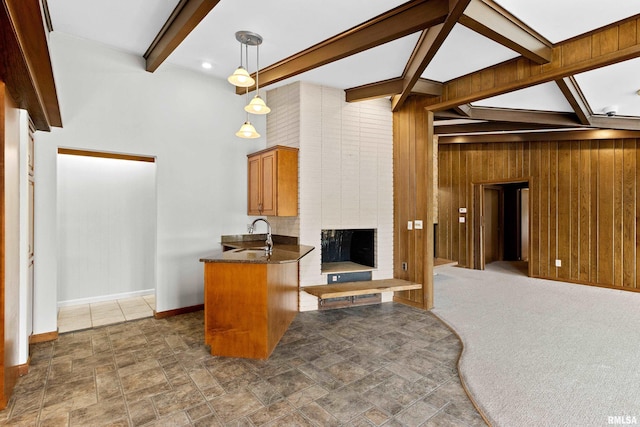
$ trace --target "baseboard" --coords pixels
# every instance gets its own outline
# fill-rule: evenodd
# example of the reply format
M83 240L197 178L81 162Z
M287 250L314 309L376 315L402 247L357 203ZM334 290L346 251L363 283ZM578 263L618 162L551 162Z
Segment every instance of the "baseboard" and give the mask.
M147 295L151 295L155 294L155 289L145 289L147 290L142 290L108 295L84 298L76 299L72 300L60 301L57 304L57 308L71 306L94 303L100 302L111 301L119 299L124 299L138 297Z
M160 312L154 311L154 319L161 319L178 315L199 311L204 309L204 304L197 305L170 310Z
M29 338L29 344L32 344L57 340L59 335L57 330L55 331L39 334L32 334Z
M21 365L18 365L18 376L20 376L20 377L25 375L28 374L30 365L31 357L32 356L29 356L26 363Z

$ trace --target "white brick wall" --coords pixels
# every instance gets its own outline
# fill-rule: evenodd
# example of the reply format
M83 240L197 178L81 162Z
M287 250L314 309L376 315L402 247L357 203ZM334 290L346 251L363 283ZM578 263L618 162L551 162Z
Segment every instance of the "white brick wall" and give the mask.
M300 268L301 286L326 284L326 276L321 273L320 235L322 229L377 228L377 268L373 272L373 279L393 278L393 169L392 115L388 99L383 99L354 103L344 102L344 91L301 82L291 84L268 91L268 103L272 111L267 118L267 146L282 145L299 147L299 218L270 218L275 233L298 236L301 243L315 246L315 250L301 260ZM317 310L317 299L301 291L300 311ZM391 300L393 293L384 293L383 301Z

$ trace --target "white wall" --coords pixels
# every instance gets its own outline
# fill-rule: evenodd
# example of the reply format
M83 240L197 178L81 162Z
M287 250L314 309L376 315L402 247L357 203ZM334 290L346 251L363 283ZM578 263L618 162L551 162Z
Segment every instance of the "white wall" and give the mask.
M58 154L57 171L58 235L58 306L70 305L151 293L155 294L156 224L156 168L154 162L139 161L65 154Z
M203 268L198 259L218 244L220 234L246 233L246 154L264 148L265 140L240 140L234 134L244 121L244 97L239 97L228 82L164 63L155 73L145 72L142 58L95 43L55 32L50 34L50 50L64 127L36 134L35 176L36 180L35 307L34 334L56 330L57 272L56 243L56 155L58 147L63 147L152 156L157 157L157 312L200 304L203 300ZM264 117L253 117L252 121L263 134L266 122Z
M392 116L389 100L383 99L353 103L344 102L344 91L302 82L274 89L268 92L271 113L268 118L268 145L284 145L300 147L299 160L299 219L276 218L274 230L281 234L296 234L302 244L316 246L315 250L301 260L301 286L327 284L326 274L321 274L321 229L377 228L376 268L373 272L373 279L393 278L393 153ZM317 298L302 292L300 303L300 310L317 309ZM385 301L393 297L390 293L382 296Z

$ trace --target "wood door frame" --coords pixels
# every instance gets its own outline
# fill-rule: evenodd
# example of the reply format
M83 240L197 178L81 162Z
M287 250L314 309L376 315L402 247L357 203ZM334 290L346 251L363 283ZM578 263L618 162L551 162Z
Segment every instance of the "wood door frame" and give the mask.
M486 203L485 197L486 193L486 190L491 190L498 191L498 237L497 241L498 245L497 249L499 260L502 260L504 256L504 188L500 185L482 184L481 205L482 205L481 216L484 221L481 221L482 259L483 270L486 262L486 255L485 250L487 241L485 221L484 222Z
M473 201L473 211L471 217L472 229L467 246L468 250L468 258L473 269L481 270L485 270L484 255L484 232L483 228L484 200L484 188L499 187L503 185L522 183L527 183L527 188L531 189L532 181L532 177L523 177L519 178L470 182ZM528 276L531 277L531 263L528 261ZM531 243L533 239L529 238L529 254L532 253ZM529 236L531 236L531 227L532 221L529 221ZM531 218L531 202L529 205L529 218ZM501 220L503 223L502 212L501 214Z

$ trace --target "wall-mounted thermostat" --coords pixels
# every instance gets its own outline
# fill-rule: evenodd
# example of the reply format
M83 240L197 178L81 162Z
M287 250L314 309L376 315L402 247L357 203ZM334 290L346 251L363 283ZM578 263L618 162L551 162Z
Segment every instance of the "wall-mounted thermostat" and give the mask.
M467 208L465 207L460 207L459 209L459 213L462 214L466 214L467 212Z
M415 220L414 222L415 228L416 230L421 229L423 229L423 221L421 220Z

